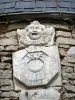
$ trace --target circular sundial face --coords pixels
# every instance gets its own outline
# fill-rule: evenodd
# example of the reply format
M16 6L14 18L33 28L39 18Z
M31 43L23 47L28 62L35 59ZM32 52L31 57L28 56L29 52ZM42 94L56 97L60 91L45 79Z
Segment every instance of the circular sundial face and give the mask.
M17 65L14 66L14 76L22 82L29 87L32 86L32 87L40 85L45 85L50 81L51 81L54 76L58 73L58 61L56 57L55 56L51 56L47 54L49 53L45 54L47 53L43 51L36 51L32 52L34 51L31 52L27 51L26 54L23 55L21 59L16 59L16 58L13 60L17 61Z
M28 67L30 71L35 73L41 71L43 67L43 62L40 60L35 60L37 59L29 61L28 66ZM39 63L39 67L38 65Z

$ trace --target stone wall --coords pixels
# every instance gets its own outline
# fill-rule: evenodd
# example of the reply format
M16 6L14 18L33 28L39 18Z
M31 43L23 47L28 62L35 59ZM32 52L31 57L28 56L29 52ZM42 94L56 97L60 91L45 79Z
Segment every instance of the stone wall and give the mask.
M7 23L3 24L3 22L0 26L1 26L0 29L0 96L1 100L18 100L19 94L20 91L15 91L14 87L13 74L12 57L12 53L20 49L18 45L17 36L17 35L16 31L19 27L20 29L25 28L26 25L30 23L23 22L23 23L21 22L9 24ZM62 93L61 97L61 100L75 100L75 56L73 55L74 56L69 56L67 53L70 48L75 46L75 30L71 25L66 22L60 21L61 22L56 21L48 23L43 21L43 24L46 25L50 25L54 27L56 31L56 35L55 40L58 45L59 49L60 56L61 60L62 78L62 84L61 95Z

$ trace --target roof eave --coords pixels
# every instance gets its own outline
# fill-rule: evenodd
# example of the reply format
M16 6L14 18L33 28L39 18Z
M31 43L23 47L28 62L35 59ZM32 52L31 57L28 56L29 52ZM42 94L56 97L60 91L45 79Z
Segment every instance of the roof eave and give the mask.
M1 14L0 17L0 21L10 21L21 20L33 18L33 19L36 18L57 18L61 19L68 18L75 19L75 13L73 12L61 12L57 11L59 12L53 11L49 12L25 12L15 13Z

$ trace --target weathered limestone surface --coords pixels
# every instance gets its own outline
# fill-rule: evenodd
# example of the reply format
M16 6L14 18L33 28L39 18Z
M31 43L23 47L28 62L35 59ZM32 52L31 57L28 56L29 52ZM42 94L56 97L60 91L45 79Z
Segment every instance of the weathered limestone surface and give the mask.
M11 37L11 39L5 38L6 39L2 39L1 38L0 43L1 46L5 46L8 45L6 46L11 45L17 45L17 40L16 39L12 39Z
M75 47L72 47L68 50L67 55L70 56L75 57Z
M7 46L6 48L5 46L5 51L9 51L13 52L18 50L18 46Z
M1 61L3 62L10 63L12 58L10 57L1 57Z
M59 46L60 48L69 49L70 47L71 46L67 45L60 44Z
M32 97L28 96L29 100L31 100L36 99L36 100L40 99L44 99L59 100L60 96L60 93L56 90L60 90L61 89L61 76L60 72L61 72L60 60L59 55L58 46L54 44L55 31L53 27L46 27L38 22L39 21L33 21L24 29L18 29L17 32L18 39L19 43L19 47L24 47L26 48L13 53L13 69L15 81L15 90L17 86L18 91L21 87L21 92L26 89L27 91L26 87L29 88L35 88L33 89L37 92L36 88L48 87L49 90L48 91L45 89L42 91L38 93L40 94L35 97L35 96ZM24 97L23 99L22 95L21 93L20 100L25 100L27 98L24 92ZM54 88L52 87L57 88L54 90L49 88ZM23 88L23 85L25 85L25 88ZM58 93L59 95L55 94ZM42 96L47 95L44 97ZM50 93L51 95L48 94ZM58 89L59 87L60 89ZM30 93L29 95L31 95ZM21 82L18 82L19 81Z
M55 28L57 31L59 28L59 31L63 30L63 31L67 30L65 31L70 31L71 29L71 28L68 24L61 22L63 23L58 22L60 23L54 22L56 23L43 23L46 27L50 27L51 26Z
M41 85L45 85L50 81L51 81L53 77L55 77L58 72L60 72L57 70L60 70L60 62L59 58L58 49L56 45L54 46L48 47L44 47L40 46L39 48L39 46L35 47L36 46L31 46L22 50L18 51L13 54L13 60L14 72L14 76L22 82L28 86L34 86ZM41 82L42 80L42 84ZM22 74L19 74L20 73Z
M12 63L12 52L16 51L18 48L18 44L16 32L17 31L13 31L7 32L6 31L6 28L5 31L4 30L0 31L0 95L0 100L18 100L18 90L17 92L15 91L14 90L13 78ZM6 33L1 33L1 32L6 32Z
M73 98L75 98L75 93L65 93L64 96L65 99L63 100L69 100L73 99L74 100Z
M32 97L32 100L36 100L34 99L39 100L47 100L45 99L52 100L59 100L60 96L59 92L51 88L49 89L35 90L25 91L23 90L20 95L20 100L29 100L27 99L31 100ZM28 92L28 94L30 95L26 96ZM36 96L33 96L34 95Z
M12 55L11 52L0 52L0 56L5 56L10 57Z
M1 97L11 98L12 97L13 98L18 97L18 93L11 91L9 92L5 92L1 93Z
M56 41L57 43L62 44L75 45L75 39L68 38L58 37Z
M74 67L74 64L66 62L64 60L64 63L62 59L61 65L66 66Z
M75 79L75 73L62 73L64 79L67 79L65 78L73 80Z
M17 39L17 32L15 31L10 31L12 32L7 32L5 35L6 38L12 38Z
M13 81L12 83L12 80L8 79L0 79L0 87L4 86L8 86L12 85Z
M66 51L64 49L60 49L59 51L60 55L64 57L65 55L66 57Z
M62 61L66 63L66 62L70 63L74 63L75 65L75 58L71 57L64 57L64 59Z
M0 63L0 69L11 69L11 64L9 63Z
M70 32L62 31L57 31L56 33L56 37L64 37L68 38L71 37L71 33Z
M24 47L32 45L38 46L47 45L45 44L49 45L53 45L54 43L55 31L53 27L50 27L48 28L41 24L37 21L33 21L35 22L31 22L30 25L28 25L25 29L19 30L21 29L17 29L17 32L19 44L20 49L22 47Z
M75 34L72 34L72 38L75 39Z
M4 50L4 46L0 46L0 51L3 51Z
M68 85L70 86L65 86L65 88L68 92L73 93L75 93L75 86L72 86Z
M1 79L6 78L7 79L8 78L12 78L12 71L11 70L7 70L3 71L5 70L0 70L0 78L3 78Z
M59 57L61 57L62 73L61 72L62 76L62 85L63 83L62 87L64 89L60 92L64 93L62 95L62 100L75 100L75 62L74 57L75 59L73 51L70 51L70 50L73 44L73 48L75 45L75 30L74 28L71 33L71 30L70 25L61 23L45 23L46 27L50 28L52 25L56 30L56 36L55 40L57 40L58 46L60 51L60 55L63 55ZM1 26L3 26L3 30L1 29L3 31L0 31L0 100L18 100L19 94L19 92L14 90L13 85L13 74L12 70L13 68L11 63L10 62L12 62L12 58L10 61L9 63L9 60L8 59L8 64L6 61L5 63L1 61L1 58L4 57L11 57L11 55L13 52L18 50L19 49L18 46L19 46L18 43L16 34L17 34L16 30L19 28L20 29L26 28L25 27L29 24L25 22L26 23L17 23L8 25L7 30L9 32L6 32L6 27L4 31L4 25ZM65 56L65 54L64 50L65 51L67 52ZM70 52L68 56L68 54L69 50ZM66 59L66 61L64 60L63 62L63 59ZM7 90L4 90L5 88ZM4 33L5 31L5 35ZM3 90L1 90L2 88Z
M71 67L67 66L63 66L62 69L64 71L61 71L67 73L65 72L69 73L72 73L74 69Z
M15 24L10 24L8 27L8 31L13 31L18 29L22 29L26 27L26 24L24 23L13 23Z

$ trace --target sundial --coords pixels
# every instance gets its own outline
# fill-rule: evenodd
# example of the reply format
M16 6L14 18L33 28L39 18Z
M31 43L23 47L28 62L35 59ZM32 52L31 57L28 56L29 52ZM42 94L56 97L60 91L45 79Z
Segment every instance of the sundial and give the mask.
M31 25L29 25L24 29L20 29L22 30L18 29L17 32L18 39L19 45L19 47L23 47L25 49L22 49L13 53L13 69L15 81L19 83L17 85L15 82L15 87L18 87L18 89L25 90L25 89L26 88L22 87L22 83L27 88L31 87L32 89L33 87L35 88L49 85L49 86L59 86L61 82L60 77L60 61L58 49L58 46L54 44L54 41L55 31L53 27L46 27L38 22L39 21L34 21L29 24ZM50 100L54 100L56 99L52 99ZM48 84L52 84L50 85Z
M57 47L55 46L50 47L46 47L46 50L45 47L39 47L37 46L35 51L34 53L35 46L31 46L29 47L19 51L15 52L13 57L14 57L13 63L14 67L14 76L25 84L25 85L29 86L46 85L51 79L52 81L53 76L54 78L55 76L58 72L59 61L58 57L59 59L59 55L56 55L56 53L58 53ZM52 51L53 53L50 52ZM31 50L32 48L32 52Z

